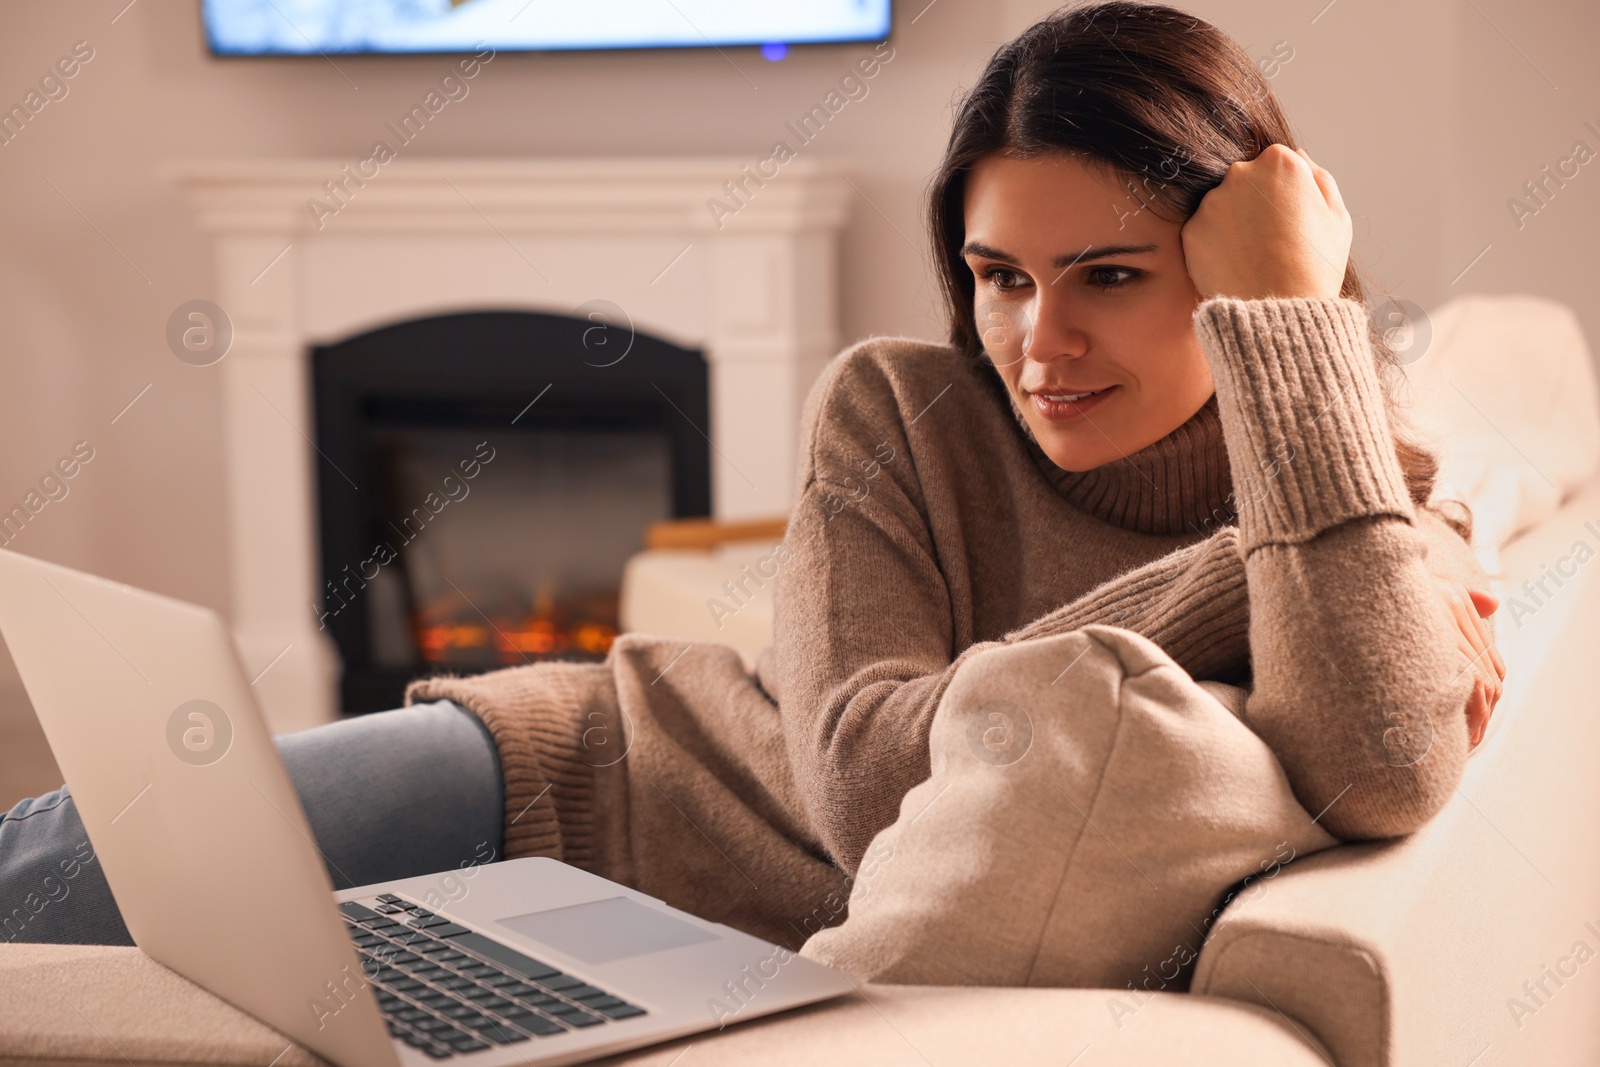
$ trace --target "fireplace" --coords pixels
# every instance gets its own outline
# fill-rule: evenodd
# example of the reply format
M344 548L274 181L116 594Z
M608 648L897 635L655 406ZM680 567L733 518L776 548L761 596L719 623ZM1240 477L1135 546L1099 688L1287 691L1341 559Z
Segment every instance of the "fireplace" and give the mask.
M502 361L506 377L480 368L457 336L446 336L425 360L430 370L485 385L473 400L465 386L432 424L402 396L379 398L365 442L339 462L346 485L321 454L359 423L359 412L319 432L316 353L390 328L485 312L574 317L591 330L593 307L621 308L639 332L636 347L614 367L598 352L562 371L631 384L589 414L622 416L622 397L662 404L669 378L630 379L649 336L702 353L708 400L673 399L692 418L630 409L609 432L638 435L663 416L679 450L710 449L709 502L690 488L704 460L670 460L672 488L623 493L635 510L602 521L606 537L637 539L639 517L705 514L732 521L784 514L792 505L802 404L824 363L838 351L836 246L857 195L843 175L821 160L796 159L731 218L706 209L746 161L737 159L416 159L396 160L335 218L319 218L306 208L341 165L337 160L237 160L172 164L169 174L186 190L199 225L215 239L215 289L190 295L217 303L234 326L231 350L197 374L217 375L224 424L230 622L252 690L275 733L337 718L343 667L358 664L342 685L358 707L396 689L407 603L449 616L447 603L430 597L460 570L412 574L372 559L373 546L345 533L345 554L330 558L322 540L322 512L351 505L325 496L330 475L370 511L387 494L390 508L414 516L432 490L444 501L443 469L471 459L479 441L497 450L460 501L448 501L407 546L392 545L413 571L431 565L431 551L454 552L452 523L474 526L492 510L503 479L533 489L608 448L647 463L637 437L562 446L550 435L577 412L582 380L534 370L531 340ZM566 639L568 655L599 645L604 629L578 630L588 616L574 585L561 595L526 587L497 610L462 586L483 614L510 619L532 601L506 642L536 656ZM440 657L425 670L492 665L470 619L424 636ZM395 383L409 357L388 349L372 358ZM554 517L536 509L505 520L505 529L552 535L526 525ZM360 449L394 458L389 474L367 477ZM363 613L364 660L352 634L337 637ZM534 383L551 388L513 425ZM600 487L604 476L575 476L567 485ZM557 636L557 606L570 617Z
M311 611L333 638L341 658L340 704L347 713L398 707L407 681L432 670L464 673L552 658L600 661L618 632L618 586L626 559L641 548L644 527L660 519L710 515L710 459L705 435L709 402L707 364L701 353L632 330L620 311L596 307L582 318L521 311L463 313L406 321L312 349L322 587Z

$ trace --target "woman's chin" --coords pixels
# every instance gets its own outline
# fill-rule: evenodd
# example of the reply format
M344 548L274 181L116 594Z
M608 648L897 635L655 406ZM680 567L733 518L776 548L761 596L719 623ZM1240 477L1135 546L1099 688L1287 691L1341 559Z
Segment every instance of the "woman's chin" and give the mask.
M1098 441L1086 441L1075 431L1064 432L1058 427L1034 427L1035 436L1042 449L1055 465L1070 472L1080 473L1103 465L1120 457L1113 445L1102 436L1097 435ZM1072 440L1062 440L1069 436Z

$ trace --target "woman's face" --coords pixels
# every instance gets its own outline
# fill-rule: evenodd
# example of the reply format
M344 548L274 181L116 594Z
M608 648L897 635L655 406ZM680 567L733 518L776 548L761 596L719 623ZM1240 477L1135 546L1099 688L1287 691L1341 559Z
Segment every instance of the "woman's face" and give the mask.
M1161 220L1110 175L1064 152L1023 160L1003 155L987 156L972 168L965 188L965 260L974 275L977 331L1012 398L1043 450L1060 468L1085 471L1140 450L1174 431L1202 407L1213 391L1212 376L1190 319L1201 298L1187 271L1180 238L1181 224ZM1099 391L1081 402L1049 398Z

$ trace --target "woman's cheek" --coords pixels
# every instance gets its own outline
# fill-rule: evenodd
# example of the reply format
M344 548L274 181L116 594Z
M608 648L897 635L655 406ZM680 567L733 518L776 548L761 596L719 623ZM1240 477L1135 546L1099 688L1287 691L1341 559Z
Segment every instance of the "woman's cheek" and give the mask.
M1020 360L1027 342L1029 324L1025 308L1016 302L994 299L978 302L975 308L975 325L980 343L996 366L1006 366Z

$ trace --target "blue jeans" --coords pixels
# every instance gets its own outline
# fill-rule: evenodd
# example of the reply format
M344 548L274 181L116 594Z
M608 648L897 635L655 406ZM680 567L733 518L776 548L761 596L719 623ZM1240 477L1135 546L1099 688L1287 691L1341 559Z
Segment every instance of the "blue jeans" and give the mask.
M503 784L496 745L478 717L450 701L439 701L335 722L274 738L336 889L454 869L464 863L500 857L503 847ZM132 945L132 941L94 855L66 785L43 796L22 801L0 818L0 936L9 941Z

